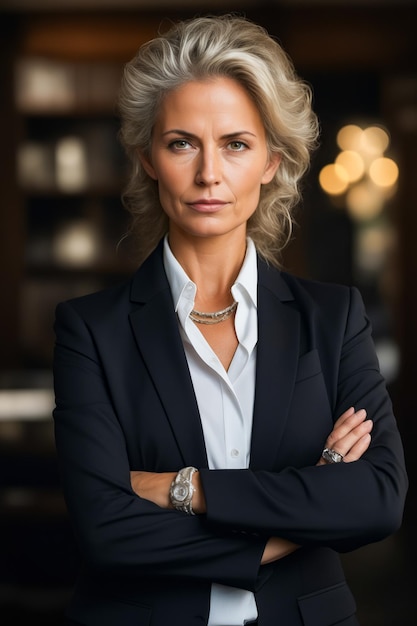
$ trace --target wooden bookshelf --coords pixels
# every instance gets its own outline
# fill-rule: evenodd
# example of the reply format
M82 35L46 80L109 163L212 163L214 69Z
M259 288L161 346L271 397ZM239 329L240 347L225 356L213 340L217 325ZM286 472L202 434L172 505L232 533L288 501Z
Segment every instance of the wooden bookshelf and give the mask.
M12 147L14 155L8 154L8 169L4 186L7 196L6 214L0 218L5 244L0 256L8 262L3 282L8 304L3 327L7 327L0 356L0 369L50 367L54 340L52 327L55 307L58 301L109 285L132 271L135 262L117 251L117 244L127 229L128 219L120 198L126 176L127 164L117 137L119 124L115 105L123 64L133 56L139 45L156 34L160 21L159 17L101 14L56 14L8 16L2 28L7 51L3 59L2 93L7 93L7 102L1 103L3 118L10 120L8 149Z

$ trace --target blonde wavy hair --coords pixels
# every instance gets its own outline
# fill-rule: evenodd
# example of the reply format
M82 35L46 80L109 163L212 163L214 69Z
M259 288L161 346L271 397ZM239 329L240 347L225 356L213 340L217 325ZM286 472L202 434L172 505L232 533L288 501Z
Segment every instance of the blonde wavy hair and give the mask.
M299 182L309 166L311 150L315 147L318 133L318 123L311 106L311 88L298 77L291 61L278 43L260 26L242 17L225 15L201 17L179 22L164 34L144 44L125 67L119 98L121 125L120 138L133 167L122 199L132 218L130 232L136 237L140 261L147 257L168 230L168 221L159 200L157 183L146 174L139 159L139 152L150 156L153 125L162 100L167 93L187 82L221 76L232 78L245 88L258 108L266 130L267 144L270 154L278 152L282 159L273 180L261 188L259 205L248 223L248 235L254 240L258 253L268 262L279 267L280 253L291 236L293 221L293 209L300 199Z

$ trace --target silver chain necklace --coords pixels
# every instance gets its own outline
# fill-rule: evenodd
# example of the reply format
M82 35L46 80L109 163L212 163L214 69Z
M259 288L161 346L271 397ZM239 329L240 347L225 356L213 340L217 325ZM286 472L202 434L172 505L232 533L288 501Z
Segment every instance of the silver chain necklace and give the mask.
M190 312L189 316L191 320L195 322L200 324L204 324L208 325L217 324L224 321L233 315L237 307L238 304L235 300L231 305L224 309L223 310L211 313L201 312L194 309Z

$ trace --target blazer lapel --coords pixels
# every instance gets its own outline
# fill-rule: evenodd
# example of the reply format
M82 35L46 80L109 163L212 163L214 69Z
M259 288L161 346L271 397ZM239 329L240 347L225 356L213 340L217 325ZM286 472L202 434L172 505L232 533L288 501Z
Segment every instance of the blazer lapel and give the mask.
M139 350L157 390L178 443L185 465L208 466L201 421L174 309L171 293L162 262L162 246L159 246L134 276L130 298L137 305L130 315L132 328ZM274 466L287 419L295 382L299 353L299 313L287 304L294 299L280 273L259 261L258 309L258 337L256 386L252 435L250 468L255 469L268 469Z
M184 465L194 465L198 467L208 467L208 463L200 417L175 313L170 289L163 267L161 245L139 270L134 279L131 292L131 300L140 304L130 315L132 329L140 352L160 397L175 436L184 461Z
M299 353L300 322L299 313L287 303L294 298L279 272L268 267L260 260L259 265L258 306L258 337L256 385L251 450L250 469L273 469L288 416L296 376Z

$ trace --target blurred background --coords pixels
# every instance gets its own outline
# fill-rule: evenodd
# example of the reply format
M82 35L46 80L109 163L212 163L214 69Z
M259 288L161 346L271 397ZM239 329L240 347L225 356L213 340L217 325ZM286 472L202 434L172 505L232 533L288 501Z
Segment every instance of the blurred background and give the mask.
M116 247L128 224L119 196L126 177L126 163L117 139L118 124L115 101L122 68L141 44L177 19L205 13L239 12L267 27L292 57L300 75L311 83L322 130L321 144L304 184L304 201L297 213L298 226L283 259L286 267L298 275L358 286L362 293L374 328L375 342L403 436L411 482L403 528L393 537L343 557L347 574L358 601L362 626L409 626L417 624L414 598L416 553L415 524L417 520L415 485L417 412L416 382L417 324L417 3L404 0L269 0L209 0L0 0L0 294L0 621L4 626L20 624L59 625L76 572L78 556L60 492L53 440L51 363L54 339L52 327L56 302L122 281L135 269L134 256L127 241Z

